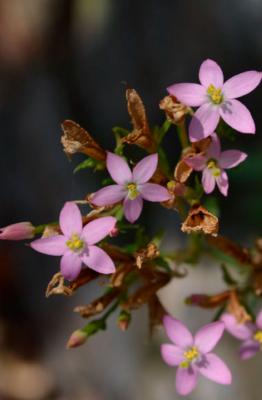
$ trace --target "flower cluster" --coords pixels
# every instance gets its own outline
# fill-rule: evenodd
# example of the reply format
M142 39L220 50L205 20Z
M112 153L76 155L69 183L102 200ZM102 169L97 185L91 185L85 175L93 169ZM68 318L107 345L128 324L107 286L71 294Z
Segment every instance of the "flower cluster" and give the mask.
M261 72L251 71L241 73L224 82L223 72L215 61L207 60L202 63L199 73L200 84L190 83L176 83L168 88L169 95L160 101L160 109L165 111L166 119L161 126L151 128L141 98L133 88L126 91L127 107L132 125L131 129L114 127L115 151L108 151L93 139L92 135L74 121L67 120L62 123L63 135L61 140L65 153L70 157L76 153L84 154L86 158L76 167L75 171L91 168L99 174L105 174L96 192L87 194L84 199L65 202L57 222L34 226L31 222L20 222L0 229L0 239L7 240L35 239L28 245L33 249L47 255L60 257L60 271L54 274L47 287L46 295L71 295L79 288L103 276L103 293L87 305L79 305L74 309L82 318L91 318L103 314L73 332L66 346L71 348L83 345L90 336L106 328L107 319L118 310L117 325L124 332L131 323L133 311L144 305L148 307L150 329L157 325L163 325L171 342L161 345L161 353L164 360L170 367L177 367L176 386L179 395L187 395L195 388L199 374L222 385L229 385L232 379L229 367L212 351L226 330L241 341L240 357L247 360L262 348L262 310L253 323L249 302L250 291L255 298L262 295L262 240L258 239L248 250L219 234L219 212L208 207L205 196L213 192L216 185L223 196L227 196L229 184L227 170L236 167L247 159L247 153L234 149L223 150L227 137L235 137L235 130L244 133L255 134L255 124L249 110L236 99L255 90L262 78ZM179 269L180 263L197 264L203 252L221 260L221 271L228 289L218 294L193 294L185 300L188 305L211 309L218 308L217 315L222 315L221 319L199 329L194 337L182 322L169 316L158 298L157 291L169 283L171 279L185 278L187 274ZM182 248L167 253L161 248L162 233L151 236L147 233L141 217L144 201L159 203L167 212L176 211L181 219L180 229L189 235L187 244ZM181 146L180 158L170 160L163 139L171 130L176 130ZM249 272L239 282L230 272L231 265L240 266ZM145 156L127 157L131 152L125 150L136 145ZM87 215L80 210L79 204L91 207ZM191 119L187 133L187 118ZM194 113L191 107L199 107ZM202 172L201 184L198 176Z

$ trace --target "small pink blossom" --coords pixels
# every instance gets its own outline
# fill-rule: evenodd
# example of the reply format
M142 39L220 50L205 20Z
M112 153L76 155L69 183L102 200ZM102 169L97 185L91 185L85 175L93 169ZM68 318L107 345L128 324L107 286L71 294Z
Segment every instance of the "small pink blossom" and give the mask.
M33 249L41 253L56 256L62 256L60 266L61 272L65 278L71 281L77 278L82 268L82 263L88 267L102 274L110 274L115 272L115 267L111 258L99 247L94 245L105 238L115 228L116 220L114 217L103 217L93 220L83 227L81 214L77 205L72 202L67 202L61 210L59 220L60 227L62 234L36 240L30 244Z
M213 133L211 137L212 141L205 154L185 158L184 161L196 171L202 171L202 183L204 190L207 194L211 193L214 189L216 183L222 195L227 196L228 190L228 176L224 169L229 169L235 167L246 159L247 154L238 150L228 150L221 152L221 148L220 141L216 133Z
M132 172L126 161L121 157L113 153L108 152L106 163L108 171L112 178L117 183L101 189L94 194L92 198L92 203L97 206L102 206L114 204L123 201L125 218L131 223L134 223L139 217L142 211L143 205L143 200L154 202L160 202L170 200L170 195L167 189L160 185L148 182L151 178L156 170L158 161L158 155L156 154L150 155L144 158L134 167Z
M225 329L233 336L243 341L242 345L240 347L240 355L241 359L245 360L253 357L257 352L262 351L262 309L258 314L255 323L249 322L239 323L233 315L228 313L223 314L221 318L225 325Z
M0 239L3 240L19 240L30 239L34 237L34 233L35 227L30 223L32 222L22 222L18 223L12 224L2 228L0 228Z
M210 135L217 127L220 117L229 125L234 129L242 133L255 133L255 123L248 109L241 102L236 99L249 93L255 89L260 83L262 76L261 72L255 71L247 71L234 76L224 83L224 78L223 73L219 65L213 60L207 59L201 64L199 72L199 79L201 84L189 83L181 83L172 85L167 89L169 93L173 95L181 102L188 106L199 107L193 117L189 126L189 135L192 142L198 141Z
M220 384L226 385L231 384L232 377L230 371L224 362L215 354L211 352L222 336L224 331L224 323L220 321L208 324L197 331L194 337L182 322L169 316L165 316L163 321L166 332L169 338L174 344L163 344L161 347L161 353L164 361L171 367L177 366L176 379L176 389L179 394L185 396L189 394L196 386L199 373L207 378Z

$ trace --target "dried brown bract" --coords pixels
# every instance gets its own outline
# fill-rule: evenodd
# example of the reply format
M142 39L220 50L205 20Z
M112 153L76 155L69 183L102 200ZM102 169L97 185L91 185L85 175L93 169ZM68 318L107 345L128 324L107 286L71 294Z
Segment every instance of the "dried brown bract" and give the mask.
M151 242L144 248L135 253L136 262L136 266L140 269L142 268L143 263L145 263L147 261L152 260L157 257L159 256L159 251L157 247L154 243Z
M220 236L214 237L212 237L208 238L209 243L236 260L240 263L243 264L252 264L252 262L249 253L247 249L240 246L229 239L219 235Z
M246 322L250 321L252 319L250 315L247 312L245 308L241 305L237 295L236 291L231 291L230 297L227 309L229 313L231 313L235 317L238 322L238 323L243 324Z
M178 124L182 122L187 114L191 113L191 109L187 106L177 100L175 96L170 95L165 97L160 101L159 105L160 109L164 110L166 115L166 118L171 122L175 124Z
M188 233L197 232L206 234L216 236L218 231L219 226L219 222L217 217L211 213L201 205L194 205L190 210L188 215L186 219L183 223L181 229L183 232Z
M70 296L80 287L97 278L98 277L98 273L89 269L83 269L80 274L76 280L68 283L69 284L65 284L65 280L61 273L59 272L54 275L48 285L46 291L46 297L50 297L52 295L61 295Z
M123 285L124 281L127 276L134 268L134 264L133 262L131 263L124 263L124 264L119 266L114 274L111 275L110 281L110 285L113 287L120 287Z
M79 306L75 307L74 312L76 312L80 314L83 318L88 318L92 316L96 315L104 311L111 302L116 298L119 293L119 289L114 288L109 291L104 295L95 300L89 304L87 305Z
M156 147L149 126L143 102L137 92L133 89L128 89L126 92L127 105L129 113L133 127L133 131L126 136L122 138L122 143L134 144L145 149L149 152L152 153L156 151Z
M176 166L174 174L175 180L180 183L185 183L189 178L193 170L192 167L190 167L183 159L181 160L180 160Z
M226 302L227 302L230 297L231 293L231 291L225 291L214 295L198 294L193 294L185 300L186 304L194 306L198 306L202 308L208 308L206 309L212 308L210 309L215 308L222 305Z
M167 312L162 305L159 300L157 295L155 293L148 302L149 320L150 333L152 333L155 327L160 326L161 326L163 322L163 318L167 313Z
M104 149L97 143L87 131L74 121L69 120L65 120L62 124L63 135L61 138L61 142L63 146L65 153L70 157L71 155L79 152L93 158L98 161L105 161L106 157L106 153Z

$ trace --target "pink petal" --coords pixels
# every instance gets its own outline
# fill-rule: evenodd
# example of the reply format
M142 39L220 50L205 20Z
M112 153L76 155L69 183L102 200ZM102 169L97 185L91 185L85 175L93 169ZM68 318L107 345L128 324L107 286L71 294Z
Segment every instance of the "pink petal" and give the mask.
M139 188L139 192L140 192L143 199L153 202L159 202L166 201L170 199L170 195L167 189L164 187L160 185L151 183L143 183Z
M203 188L205 192L205 193L209 194L210 193L214 190L215 186L215 182L216 182L214 177L211 172L208 168L206 168L203 170L202 177L202 182Z
M75 280L78 276L81 270L81 269L82 262L79 256L79 254L69 251L68 251L62 256L60 264L60 268L61 272L65 279L71 281Z
M39 252L44 254L56 256L60 256L64 254L67 249L66 242L67 238L65 236L61 235L55 235L57 236L52 236L47 238L39 239L36 240L30 243L30 247Z
M214 61L210 59L207 59L201 64L199 72L199 79L202 85L208 88L210 84L212 84L217 88L221 88L223 84L224 80L223 72L222 71L219 65Z
M238 150L227 150L223 152L222 152L220 156L219 162L219 166L222 168L229 169L234 167L238 165L242 162L247 158L247 154Z
M232 380L232 376L230 371L226 364L216 355L212 353L209 353L204 356L203 362L199 362L198 368L200 373L207 378L220 384L227 385L231 384Z
M214 322L207 325L206 325L199 330L197 332L195 336L194 343L194 344L202 353L206 353L212 350L216 345L221 338L223 334L225 327L224 323L220 321L216 322Z
M99 190L95 193L94 194L91 200L91 201L94 205L101 206L114 204L122 200L126 195L127 191L123 186L119 185L110 185L108 186L103 188Z
M245 340L250 339L253 335L253 334L255 327L253 324L244 324L238 323L236 319L232 314L226 313L222 315L221 320L224 322L226 331L227 331L233 336L241 340Z
M66 202L60 213L59 220L60 227L61 229L63 234L68 237L72 235L74 233L80 235L82 231L82 217L79 209L77 205L73 202Z
M132 179L132 174L130 169L126 161L121 157L120 156L110 152L107 153L107 158L106 162L108 171L112 178L115 182L121 185L123 185L131 181Z
M258 314L256 320L256 324L258 328L262 330L262 309Z
M195 155L197 156L186 157L184 158L184 162L189 166L195 170L198 171L200 171L204 169L206 165L206 161L207 161L206 157L201 155Z
M229 186L227 173L225 171L221 171L221 172L220 176L216 177L215 179L219 189L221 193L225 196L227 196L228 192L228 188Z
M177 83L179 84L174 84L167 88L169 94L173 95L181 102L188 106L196 107L201 105L204 103L206 95L206 91L204 87L198 84L190 83Z
M178 346L184 349L193 345L193 338L191 333L187 328L182 322L167 315L166 315L163 320L163 325L164 323L165 330L170 340Z
M134 167L133 172L133 181L139 184L141 184L147 182L152 176L156 170L158 162L158 154L153 154L144 158Z
M180 364L185 358L183 354L184 352L181 348L171 344L162 344L161 347L161 353L162 357L166 364L167 364L170 366L176 366Z
M142 211L143 205L143 200L141 196L140 196L133 200L131 200L127 198L124 201L124 213L125 217L130 223L134 223L139 217Z
M186 368L180 368L180 366L177 370L176 377L176 389L179 394L183 396L185 396L189 394L193 391L197 384L197 377L198 375L196 369L191 366L192 367Z
M237 100L233 99L227 101L219 108L220 114L226 123L234 129L242 133L246 133L253 134L255 133L255 124L250 112L242 103Z
M240 97L245 95L249 93L255 89L260 83L261 81L262 75L260 72L256 71L247 71L234 76L233 77L226 81L223 87L223 92L227 100L228 99L232 99Z
M102 274L110 274L115 272L115 266L112 260L105 251L100 248L96 246L88 246L88 247L87 251L83 252L80 256L84 264L88 266L90 268Z
M242 360L246 360L252 358L256 353L260 351L260 345L259 343L254 341L255 340L247 340L249 341L245 341L241 346L239 352L240 357Z
M214 131L211 136L211 142L209 147L208 148L207 153L207 157L209 158L213 158L217 161L220 157L221 151L221 145L220 140L216 133Z
M189 135L191 142L199 141L204 138L209 136L213 132L214 132L217 126L219 119L219 107L213 105L209 103L205 103L198 109L191 120L189 127Z
M92 245L100 241L106 237L112 231L115 226L117 221L115 217L107 216L109 217L104 217L98 218L88 223L83 229L82 236L88 245Z

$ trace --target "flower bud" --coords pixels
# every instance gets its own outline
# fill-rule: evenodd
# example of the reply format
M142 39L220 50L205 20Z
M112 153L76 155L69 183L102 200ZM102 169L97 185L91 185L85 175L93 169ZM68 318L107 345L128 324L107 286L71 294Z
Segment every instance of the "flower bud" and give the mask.
M32 222L22 222L18 223L12 224L2 228L0 228L0 239L3 240L19 240L30 239L34 237L34 233L35 227L30 223Z
M124 310L122 310L119 315L118 318L117 324L119 328L123 331L125 331L129 328L128 327L131 320L131 314L128 312Z
M68 349L78 347L82 345L86 342L88 336L87 335L84 331L80 330L75 330L71 335L68 341L66 346Z
M119 232L119 230L116 225L115 225L113 229L110 231L109 235L110 237L114 237L118 236Z

